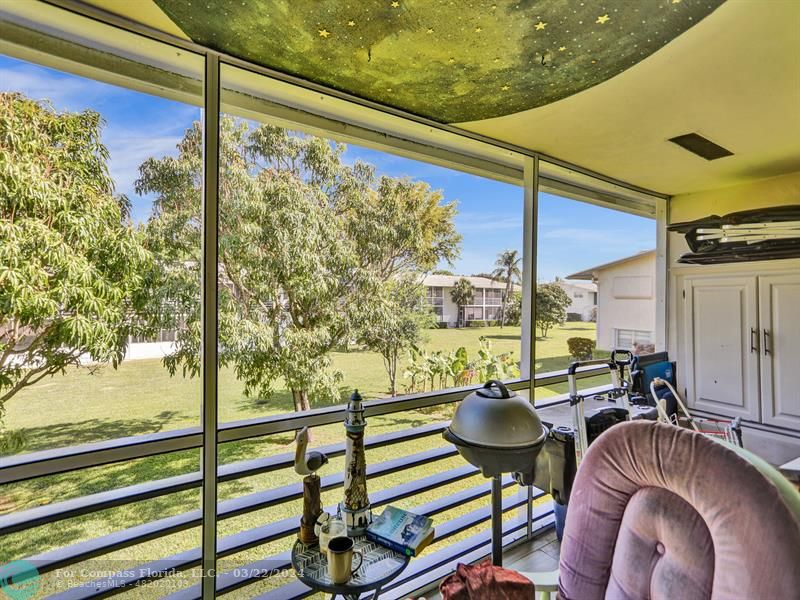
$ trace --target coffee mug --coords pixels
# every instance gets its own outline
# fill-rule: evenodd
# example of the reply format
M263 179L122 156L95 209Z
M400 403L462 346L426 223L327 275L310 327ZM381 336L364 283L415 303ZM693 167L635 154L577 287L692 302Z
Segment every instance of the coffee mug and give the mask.
M331 538L328 542L328 570L330 578L333 584L340 585L348 582L356 571L360 568L363 563L363 556L361 552L354 550L354 540L348 537L341 536ZM354 569L352 565L354 555L358 555L358 564Z

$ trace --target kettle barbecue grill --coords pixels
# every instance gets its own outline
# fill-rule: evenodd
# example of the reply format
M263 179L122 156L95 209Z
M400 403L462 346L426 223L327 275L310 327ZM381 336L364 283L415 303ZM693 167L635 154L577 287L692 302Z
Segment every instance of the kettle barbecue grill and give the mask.
M557 504L566 506L577 468L590 442L605 429L631 417L625 368L630 365L631 353L619 351L613 359L573 362L567 370L574 429L559 427L552 432L543 424L531 402L510 390L500 381L490 380L477 390L466 396L456 410L450 425L443 433L444 439L454 444L461 456L471 464L479 468L484 477L491 478L491 518L492 560L495 565L502 566L502 473L512 473L520 485L529 486L533 485L551 494ZM584 396L578 393L576 373L580 367L608 365L612 384L607 394L610 400L621 400L622 408L608 408L597 411L587 418L583 409Z
M481 388L465 397L456 410L450 425L443 433L444 439L454 444L464 459L480 469L482 474L491 480L492 561L496 565L502 565L502 474L531 470L544 446L549 432L542 423L532 404L509 389L500 381L490 380Z

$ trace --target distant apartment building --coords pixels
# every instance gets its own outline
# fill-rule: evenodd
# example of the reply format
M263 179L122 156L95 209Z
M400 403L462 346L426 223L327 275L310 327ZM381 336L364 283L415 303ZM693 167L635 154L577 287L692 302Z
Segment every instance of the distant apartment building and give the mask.
M597 284L597 348L605 350L617 348L633 350L637 348L650 347L656 343L655 334L656 304L655 288L656 250L650 250L600 265L567 276L566 280L587 280Z
M422 282L426 290L428 300L438 318L439 323L443 323L450 327L462 326L472 321L496 321L500 319L501 309L506 286L504 282L482 277L451 275L427 275ZM457 281L463 278L468 280L475 289L473 302L469 305L460 307L455 304L451 297L451 292ZM512 291L520 291L522 286L514 285Z
M564 290L572 302L567 309L567 314L577 314L582 321L591 321L597 307L597 285L592 282L572 282L561 279L557 279L555 283Z

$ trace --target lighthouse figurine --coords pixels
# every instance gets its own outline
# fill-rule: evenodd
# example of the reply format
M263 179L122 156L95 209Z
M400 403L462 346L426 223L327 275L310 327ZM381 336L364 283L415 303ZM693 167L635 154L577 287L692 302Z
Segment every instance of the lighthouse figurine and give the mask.
M372 517L366 482L366 464L364 444L364 431L366 424L362 402L362 398L356 389L351 396L347 406L345 422L346 436L346 451L344 481L344 498L340 506L340 514L347 527L347 532L349 536L363 535L372 521Z

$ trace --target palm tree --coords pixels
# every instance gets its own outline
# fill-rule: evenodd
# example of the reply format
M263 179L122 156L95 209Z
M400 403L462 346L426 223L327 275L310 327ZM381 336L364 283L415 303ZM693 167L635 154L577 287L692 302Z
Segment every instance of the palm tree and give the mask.
M505 291L502 300L500 325L501 329L505 323L506 309L507 303L510 298L514 283L521 279L521 258L517 250L507 250L499 254L495 264L495 268L491 275L492 280L505 282Z
M464 277L458 279L450 293L453 301L459 308L459 321L461 321L461 311L463 307L472 303L474 299L475 290L471 283Z

